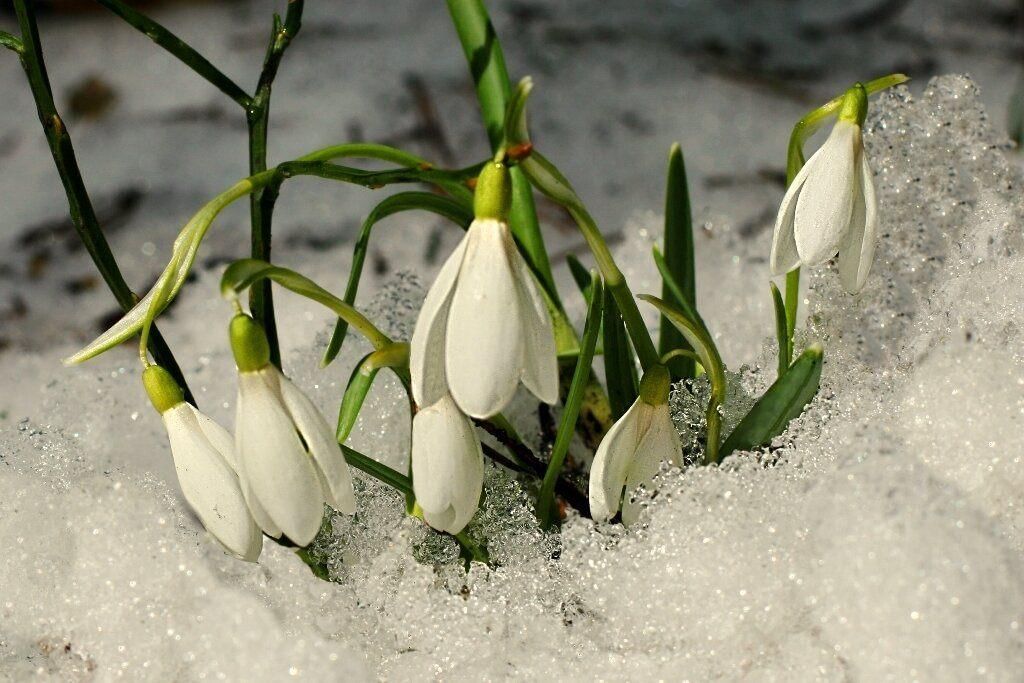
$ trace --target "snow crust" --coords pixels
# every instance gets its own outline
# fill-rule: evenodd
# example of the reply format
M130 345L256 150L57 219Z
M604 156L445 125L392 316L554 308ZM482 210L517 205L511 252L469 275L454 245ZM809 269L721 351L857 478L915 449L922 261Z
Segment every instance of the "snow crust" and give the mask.
M279 680L291 676L311 680L535 679L1014 680L1024 668L1024 428L1022 211L1020 170L1006 160L1006 144L990 127L971 80L943 76L914 99L904 87L878 98L864 134L880 197L881 240L868 286L854 298L841 292L834 266L809 276L807 341L821 339L827 352L821 392L809 410L761 458L745 453L714 469L663 472L638 526L628 530L572 517L557 536L537 530L523 486L508 474L487 466L485 507L471 527L501 566L462 568L455 545L404 515L400 497L359 475L355 517L340 516L316 546L338 583L321 582L288 550L268 543L258 566L229 559L205 533L164 476L118 463L171 459L158 417L146 406L135 367L105 359L71 372L47 366L36 380L47 387L40 411L0 433L0 678L19 681L34 673L58 680ZM720 265L719 276L699 279L702 308L729 361L763 338L763 350L747 367L732 362L735 410L774 379L772 330L735 314L757 296L768 303L765 241L731 240L726 230L721 239L700 241L702 272ZM393 381L374 388L352 444L399 469L406 467L408 413ZM220 319L211 313L207 345L190 372L205 408L229 426L235 392ZM288 357L289 373L332 415L349 369L366 348L351 338L334 369L317 371L319 345ZM408 336L424 289L406 274L376 296L370 313L388 332ZM659 230L655 216L640 216L617 251L636 291L655 291L649 245ZM678 390L673 406L680 428L695 420L693 403ZM526 434L536 429L523 409L518 416ZM203 277L189 286L214 292L214 283Z

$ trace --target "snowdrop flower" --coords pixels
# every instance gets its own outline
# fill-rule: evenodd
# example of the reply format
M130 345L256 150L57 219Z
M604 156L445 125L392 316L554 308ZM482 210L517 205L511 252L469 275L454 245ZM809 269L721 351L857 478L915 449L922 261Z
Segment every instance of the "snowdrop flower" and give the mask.
M243 493L257 522L268 535L277 538L283 533L298 546L308 545L317 534L323 517L325 503L339 511L351 514L356 510L351 476L340 448L329 425L311 401L269 361L269 348L264 329L247 315L237 314L231 322L230 335L239 376L239 386L236 423L236 442Z
M534 277L517 249L506 221L510 200L510 181L507 169L499 162L488 163L480 173L474 201L475 218L459 246L448 259L427 294L412 337L410 364L414 397L420 406L431 406L448 392L463 413L478 418L488 418L503 410L512 398L520 381L543 402L554 403L558 395L558 375L552 320Z
M413 419L412 436L412 465L413 485L416 501L422 510L424 520L433 528L453 534L460 532L474 515L478 507L483 481L483 457L480 443L471 420L459 410L450 395L446 394L435 403L418 411Z
M859 84L846 92L837 120L829 137L798 173L786 192L777 217L770 260L772 272L779 275L804 265L813 266L828 260L838 252L841 284L848 292L855 293L863 287L870 268L875 247L877 222L877 205L872 176L863 147L861 129L867 106L867 96L863 86Z
M681 446L678 434L671 420L668 403L670 376L665 366L658 364L648 369L641 382L639 397L629 409L610 429L599 446L592 465L589 482L589 500L593 519L605 521L612 518L618 512L625 488L625 502L622 513L623 524L630 524L639 516L640 506L630 498L638 486L650 484L664 459L679 466L681 459Z
M149 365L143 373L143 382L153 405L161 415L167 432L178 480L185 498L204 526L232 555L247 561L256 561L262 549L262 535L245 502L237 474L233 439L226 430L184 400L182 391L171 375L162 367Z

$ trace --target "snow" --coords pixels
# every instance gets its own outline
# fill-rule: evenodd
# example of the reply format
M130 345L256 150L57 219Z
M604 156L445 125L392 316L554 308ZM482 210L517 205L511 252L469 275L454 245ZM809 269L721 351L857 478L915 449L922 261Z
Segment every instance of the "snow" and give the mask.
M497 569L476 565L464 573L455 545L404 514L401 497L359 476L357 516L338 516L316 547L339 583L320 582L289 550L268 543L258 566L231 560L208 538L160 471L129 463L170 461L159 420L144 402L135 366L107 357L72 372L46 366L18 386L43 385L40 409L0 434L0 545L0 671L11 681L36 673L59 679L235 680L499 679L707 679L1013 680L1024 665L1024 552L1021 315L1021 178L986 119L973 82L944 76L915 98L904 88L880 98L867 122L866 141L881 200L882 236L872 276L857 298L842 294L833 267L810 276L808 337L825 341L826 361L820 397L777 443L772 466L744 454L720 468L662 472L642 524L629 530L573 517L558 536L537 529L526 492L508 474L488 466L485 505L470 532L487 538ZM409 416L394 384L375 388L352 443L402 468ZM234 400L230 358L222 335L213 332L189 369L205 407L227 424ZM316 370L320 345L310 344L287 358L292 375L330 412L350 366L366 348L350 339L336 368ZM402 275L375 296L369 312L389 333L407 334L424 289L413 275ZM766 298L763 264L745 287L704 283L702 304L714 331L752 290ZM658 220L643 215L617 252L643 291L655 280L645 245L657 236ZM769 328L746 326L745 340L765 342L763 353L733 379L752 392L771 382L774 367ZM711 262L748 258L765 244L720 240L702 244ZM226 325L230 309L217 301L206 315ZM214 281L205 275L189 289L213 292Z

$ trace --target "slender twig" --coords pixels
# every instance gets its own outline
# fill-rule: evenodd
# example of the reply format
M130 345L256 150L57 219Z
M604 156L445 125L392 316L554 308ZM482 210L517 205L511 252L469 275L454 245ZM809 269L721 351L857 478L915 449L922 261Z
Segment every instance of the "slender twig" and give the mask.
M124 279L98 221L78 164L71 138L56 108L42 53L32 0L13 0L22 36L19 55L55 165L65 190L72 222L78 235L102 277L124 312L129 310L139 301ZM156 328L150 334L149 348L156 362L168 370L183 389L188 402L195 402L178 364Z
M289 0L285 18L283 22L278 14L274 15L272 33L255 93L250 102L246 112L249 142L249 166L250 174L258 173L267 169L266 151L272 87L285 52L300 29L305 0ZM276 202L279 183L272 183L267 189L252 194L250 198L251 232L251 257L270 262L271 255L272 216ZM250 309L254 318L261 323L266 331L270 347L272 363L280 367L281 361L270 283L264 282L250 290Z
M102 5L120 17L126 22L147 36L211 84L216 87L242 107L248 109L251 100L250 96L228 77L193 48L163 26L119 0L96 0Z

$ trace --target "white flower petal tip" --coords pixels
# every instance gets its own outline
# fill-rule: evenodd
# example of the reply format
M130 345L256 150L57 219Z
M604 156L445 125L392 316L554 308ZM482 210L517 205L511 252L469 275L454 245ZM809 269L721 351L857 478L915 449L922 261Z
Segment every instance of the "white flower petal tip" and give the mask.
M798 267L819 265L839 253L841 283L848 292L856 292L863 286L868 274L875 246L877 227L877 208L872 178L865 156L860 126L851 121L841 119L836 122L828 139L811 157L793 180L782 201L776 220L769 266L774 275L780 275Z
M256 562L262 550L262 534L247 506L235 468L232 437L221 427L187 403L182 402L163 413L162 417L168 436L178 479L183 495L207 530L230 554L247 561Z
M496 219L477 219L471 225L463 241L446 263L425 299L412 339L410 365L414 397L420 406L432 405L449 393L462 412L476 418L493 417L508 405L521 382L543 402L554 403L558 395L558 377L555 341L550 314L536 282L517 249L506 224Z
M413 488L417 503L423 511L424 520L433 528L453 534L460 532L468 523L478 508L483 482L483 458L481 445L470 419L461 412L451 397L446 395L437 402L420 410L413 419L412 456Z
M589 500L593 519L600 521L610 520L621 508L623 523L628 525L636 521L641 507L631 498L639 486L649 486L664 460L677 465L681 462L681 447L678 435L672 422L667 403L653 407L639 398L631 407L612 427L599 445L591 470L589 482ZM626 503L622 505L624 489Z
M309 545L319 530L326 502L345 512L354 512L355 506L350 474L343 457L324 419L309 400L272 365L257 371L239 373L239 391L236 426L236 443L243 488L254 516L269 535L283 534L299 546Z
M327 502L332 508L347 514L354 514L356 505L351 474L341 449L332 430L323 416L308 397L303 393L286 377L278 373L278 378L283 402L292 419L324 481L327 485Z

